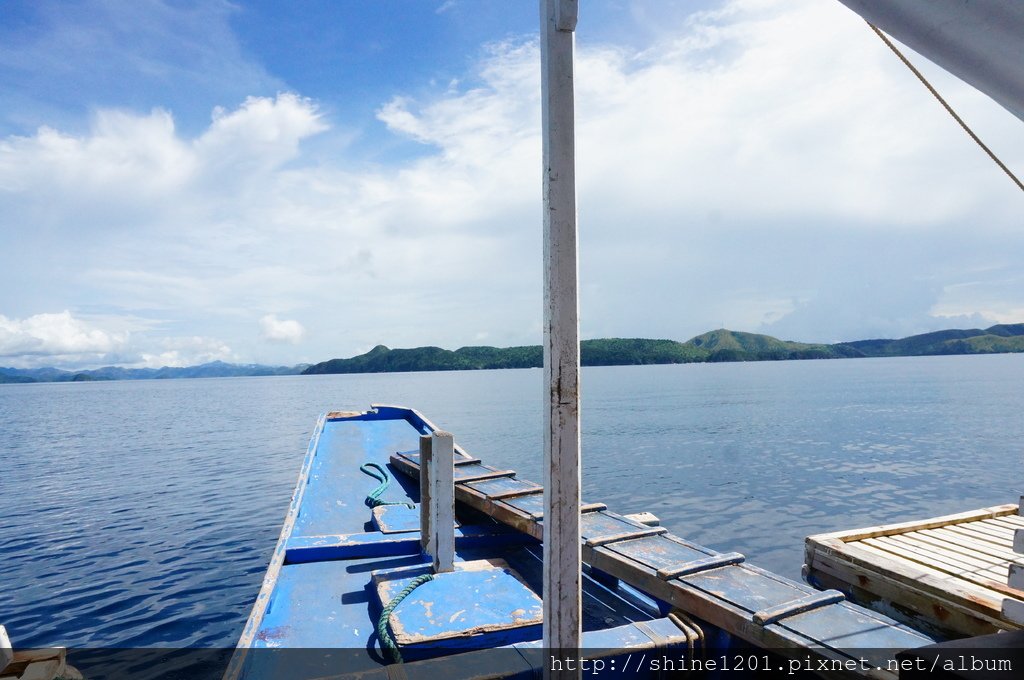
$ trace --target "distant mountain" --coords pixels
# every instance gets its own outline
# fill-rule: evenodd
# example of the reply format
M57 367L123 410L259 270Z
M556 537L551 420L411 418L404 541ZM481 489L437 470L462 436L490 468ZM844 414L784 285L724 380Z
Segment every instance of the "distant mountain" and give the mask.
M186 367L138 368L108 367L79 371L69 371L53 368L21 369L0 367L0 383L23 382L73 382L107 380L165 379L184 378L229 377L284 375L293 375L301 373L309 365L305 364L289 367L252 364L231 364L219 361L215 361L196 366Z
M872 339L829 344L815 344L781 340L772 336L720 329L701 334L685 342L661 339L621 338L585 340L581 342L581 363L585 366L594 366L849 358L1024 352L1024 323L995 325L986 329L949 329L897 339ZM467 346L453 351L431 346L408 349L392 349L379 344L367 353L346 359L333 359L312 365L302 364L292 367L251 364L240 365L216 361L196 366L131 369L114 366L81 371L69 371L53 368L26 369L0 368L0 383L62 382L81 381L259 376L466 370L540 367L543 363L541 346L523 346L504 348L485 346Z
M864 356L874 357L1001 353L1024 352L1024 323L1020 324L1002 324L993 326L987 329L945 330L911 336L900 339L880 339L855 341L839 344L852 348Z
M585 366L816 359L1017 352L1024 352L1024 324L1004 324L985 329L939 331L900 339L878 339L829 344L804 343L782 340L771 336L720 329L702 334L685 342L645 339L598 339L581 341L581 363ZM330 374L462 370L541 367L542 351L540 346L501 348L483 346L462 348L452 351L433 346L395 350L379 344L367 353L346 359L334 359L309 366L303 374Z

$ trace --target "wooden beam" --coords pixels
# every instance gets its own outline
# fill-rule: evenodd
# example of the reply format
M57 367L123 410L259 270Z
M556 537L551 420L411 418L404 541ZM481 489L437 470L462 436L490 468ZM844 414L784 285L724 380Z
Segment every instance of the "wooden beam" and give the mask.
M422 551L433 556L434 552L430 545L431 532L430 503L430 487L429 478L425 471L429 468L431 456L432 439L431 435L421 435L419 442L420 455L419 459L422 473L419 477L420 499L420 542Z
M454 568L454 438L452 434L437 430L431 434L431 460L427 470L429 481L429 516L430 536L427 544L433 548L432 556L434 573L451 572Z
M541 0L542 121L543 143L544 301L545 464L545 516L543 550L544 554L544 577L543 646L554 654L574 652L580 648L581 634L580 450L579 376L580 372L577 232L575 182L573 55L576 0ZM579 677L577 672L545 672L546 677Z

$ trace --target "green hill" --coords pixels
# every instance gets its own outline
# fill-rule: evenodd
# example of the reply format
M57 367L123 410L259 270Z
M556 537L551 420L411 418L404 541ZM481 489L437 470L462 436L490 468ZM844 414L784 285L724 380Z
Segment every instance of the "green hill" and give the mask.
M996 353L1017 352L1024 352L1024 324L999 324L986 329L951 329L916 335L900 339L879 339L848 342L833 347L844 346L852 348L866 356L874 357Z

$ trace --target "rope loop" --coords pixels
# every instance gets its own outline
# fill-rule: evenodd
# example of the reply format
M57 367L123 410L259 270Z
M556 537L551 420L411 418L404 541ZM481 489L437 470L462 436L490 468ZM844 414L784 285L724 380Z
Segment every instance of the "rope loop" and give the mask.
M378 621L377 632L381 645L382 651L388 651L394 663L404 663L398 646L389 630L389 619L392 612L401 602L419 586L434 579L434 574L428 573L416 577L396 596L385 606Z
M380 500L380 497L388 487L390 483L390 478L385 468L379 464L374 462L368 462L360 466L360 471L374 478L380 483L377 488L368 494L364 501L365 505L372 508L389 505L404 505L410 508L416 507L412 504L407 502L393 502Z

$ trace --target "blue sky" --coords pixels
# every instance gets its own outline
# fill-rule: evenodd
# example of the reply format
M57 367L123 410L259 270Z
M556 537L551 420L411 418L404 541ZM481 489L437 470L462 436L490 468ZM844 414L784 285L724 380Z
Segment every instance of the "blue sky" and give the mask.
M241 2L86 1L0 3L0 333L0 366L182 365L211 360L292 364L355 354L382 342L392 347L535 344L541 339L538 3L493 0ZM1024 320L1024 220L1018 193L854 15L833 0L584 2L576 37L583 337L664 337L682 340L720 326L807 341L837 341ZM1024 167L1019 121L980 94L915 56L933 81L1012 168Z

